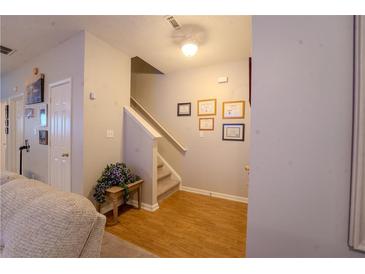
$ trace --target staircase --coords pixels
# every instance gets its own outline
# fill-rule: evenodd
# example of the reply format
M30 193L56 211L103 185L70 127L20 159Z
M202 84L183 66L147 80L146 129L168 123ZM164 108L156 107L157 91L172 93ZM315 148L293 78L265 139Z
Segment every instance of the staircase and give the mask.
M157 199L159 203L163 200L171 195L175 192L179 190L181 182L181 179L177 174L167 163L161 156L162 155L158 155L157 162L158 160L157 169Z
M182 183L182 179L179 175L174 169L158 152L158 146L156 146L157 150L153 155L157 158L157 165L152 168L155 173L157 168L157 175L152 183L156 187L157 191L152 196L153 203L152 207L155 207L155 203L158 202L159 203L171 195L175 192L179 190ZM157 131L159 138L163 138L175 147L178 151L184 155L187 151L187 148L182 145L175 137L152 116L135 98L131 97L131 107L140 121L140 124L146 127L153 128L154 131Z

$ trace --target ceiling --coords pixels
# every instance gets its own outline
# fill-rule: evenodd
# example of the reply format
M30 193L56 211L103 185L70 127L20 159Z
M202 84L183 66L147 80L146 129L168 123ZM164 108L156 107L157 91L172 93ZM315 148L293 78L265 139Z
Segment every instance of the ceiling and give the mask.
M132 57L139 56L159 70L166 73L187 68L207 65L227 61L232 61L251 56L251 16L173 16L184 29L195 33L199 43L199 50L196 56L188 58L181 53L179 44L181 40L164 16L1 16L1 45L17 50L10 56L1 55L1 73L15 69L34 57L66 40L78 32L86 30Z

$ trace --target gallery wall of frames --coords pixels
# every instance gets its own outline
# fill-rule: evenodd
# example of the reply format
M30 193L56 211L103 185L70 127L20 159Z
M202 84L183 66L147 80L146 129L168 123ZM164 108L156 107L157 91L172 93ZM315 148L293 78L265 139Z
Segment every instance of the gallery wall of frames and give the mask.
M217 115L221 115L223 120L228 122L222 124L222 141L244 141L245 131L245 124L242 122L245 117L245 100L227 101L219 102L214 98L209 99L201 99L196 102L197 111L197 115L199 118L199 122L198 127L199 131L215 131L215 118ZM187 102L183 103L177 103L177 116L191 116L191 112L192 102ZM222 114L217 114L217 103L222 103Z

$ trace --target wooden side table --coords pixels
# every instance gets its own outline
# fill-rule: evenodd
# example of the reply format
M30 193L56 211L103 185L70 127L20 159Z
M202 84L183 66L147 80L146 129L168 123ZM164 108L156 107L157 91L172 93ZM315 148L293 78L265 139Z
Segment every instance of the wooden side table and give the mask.
M112 201L113 207L113 221L112 225L117 224L118 222L118 203L122 198L123 200L123 192L124 188L118 186L114 186L109 188L106 190L106 196ZM139 210L141 207L142 195L141 188L143 181L144 180L140 180L128 185L128 190L129 188L130 193L137 191L138 195L138 206Z

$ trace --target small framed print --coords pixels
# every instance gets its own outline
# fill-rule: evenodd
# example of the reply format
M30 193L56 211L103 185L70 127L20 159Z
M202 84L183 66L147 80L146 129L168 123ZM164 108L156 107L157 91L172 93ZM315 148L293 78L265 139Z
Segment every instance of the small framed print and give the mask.
M202 131L213 131L214 129L214 118L200 118L199 121L199 130Z
M177 106L177 116L191 116L191 103L178 103Z
M237 141L244 141L244 133L245 125L243 124L223 124L223 129L222 140Z
M47 104L43 104L40 108L39 115L40 123L40 127L47 127L48 121L47 122L48 118L47 120L48 114L48 109Z
M48 145L48 131L46 130L39 130L39 144L42 145Z
M205 100L198 100L198 105L197 103L198 109L198 116L211 116L216 115L216 99L207 99Z
M222 106L223 115L223 119L242 119L244 118L245 108L245 101L226 101L228 102L223 102L223 108Z

